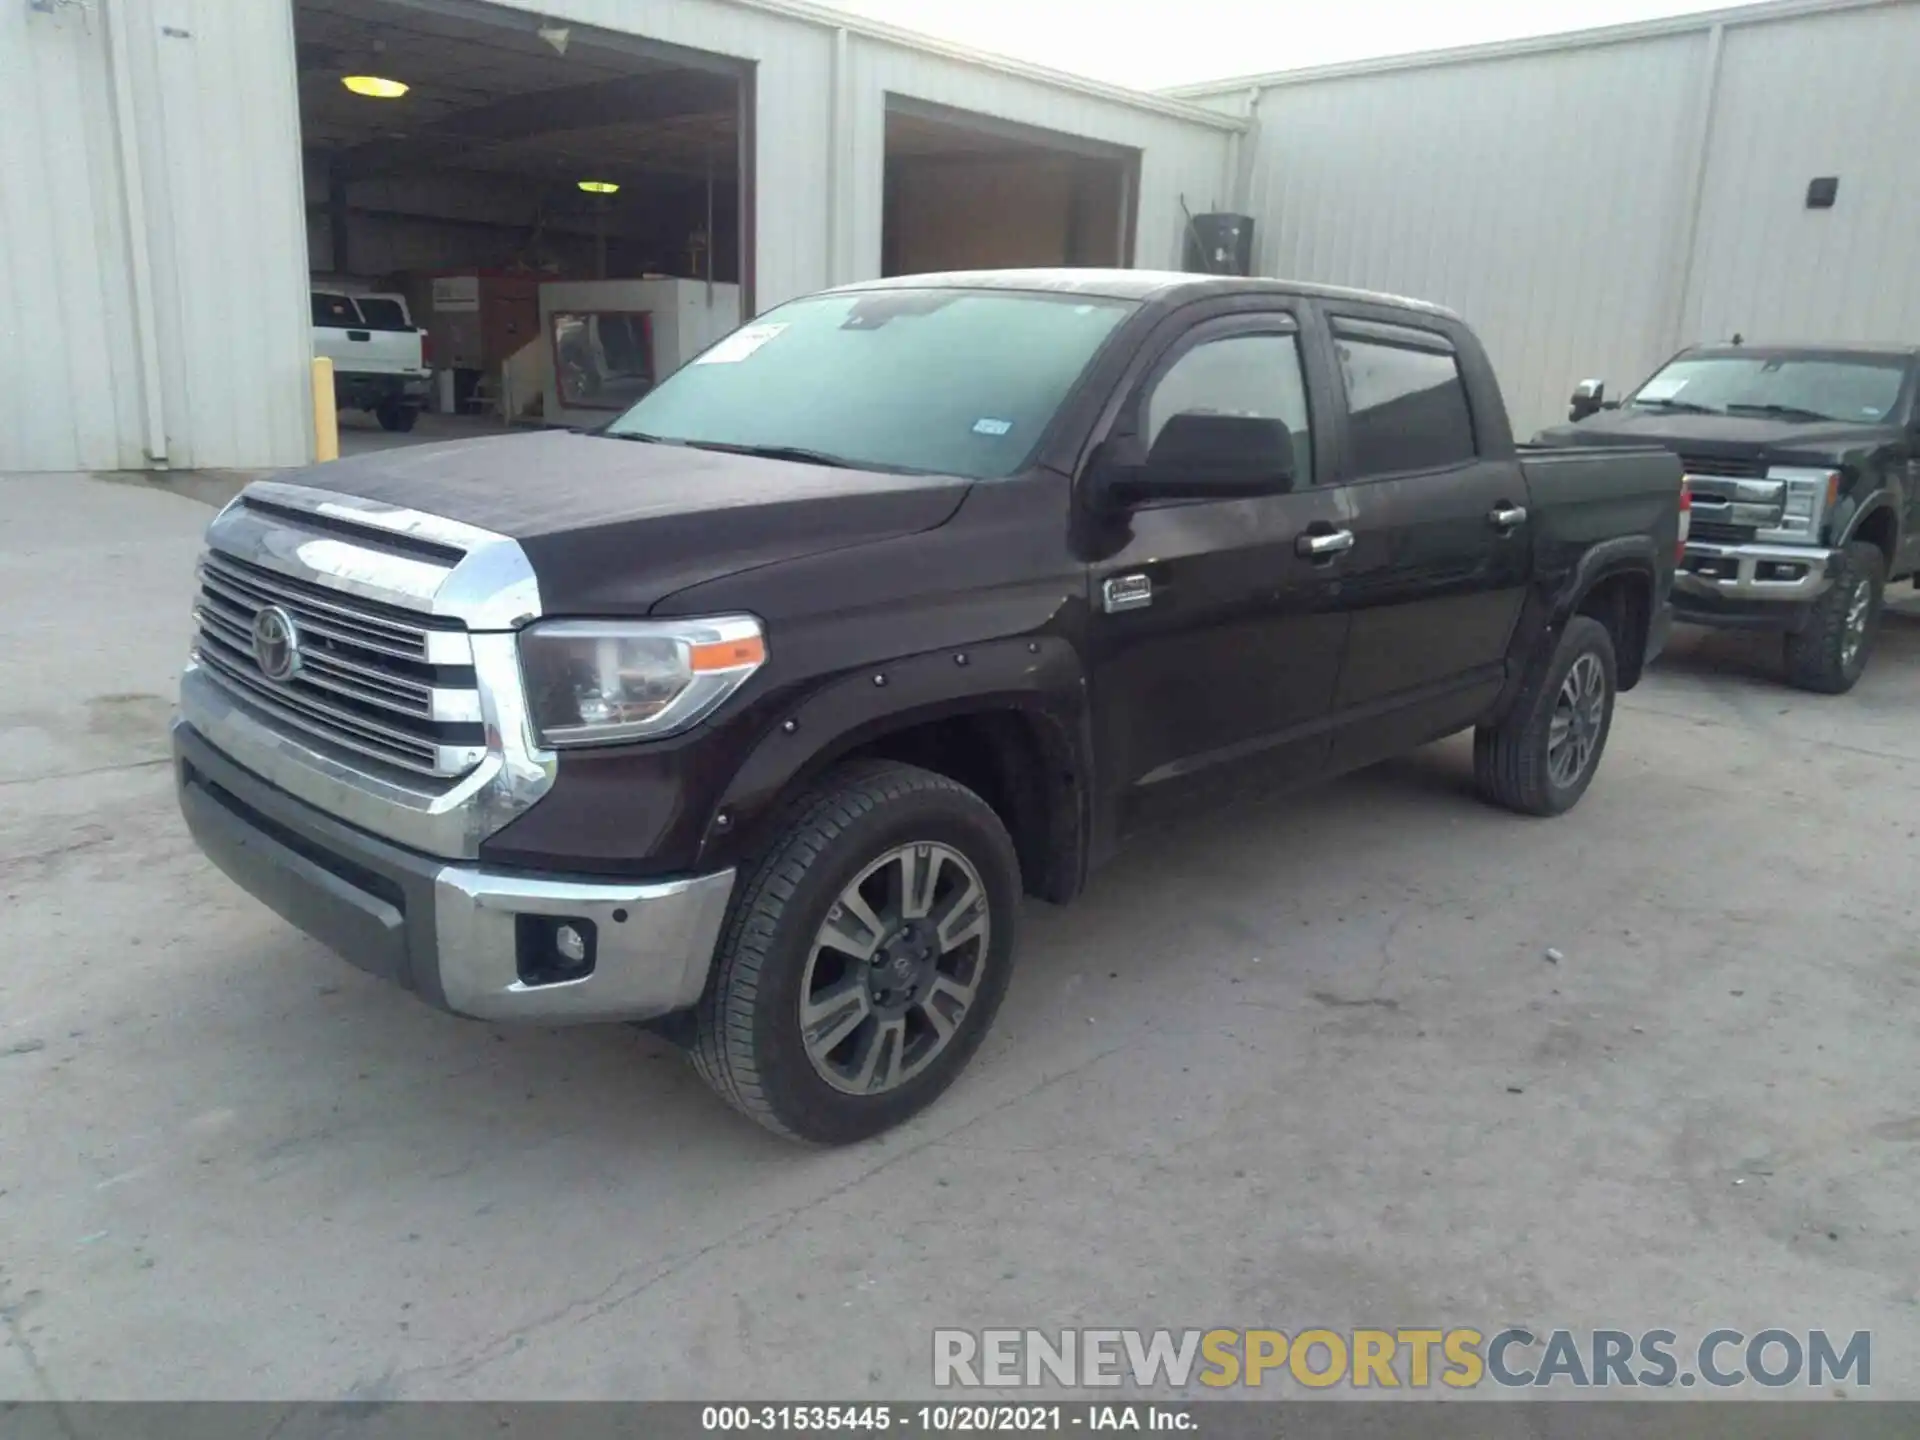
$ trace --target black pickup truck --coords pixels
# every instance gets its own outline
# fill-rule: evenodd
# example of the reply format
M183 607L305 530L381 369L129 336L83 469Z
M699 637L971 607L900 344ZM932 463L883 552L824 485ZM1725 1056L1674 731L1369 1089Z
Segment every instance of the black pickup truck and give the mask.
M1285 790L1474 726L1478 782L1495 802L1541 816L1572 807L1595 776L1615 704L1662 642L1679 533L1680 465L1662 448L1517 454L1493 374L1471 331L1450 313L1410 301L1272 282L1126 272L1044 271L922 277L857 286L785 304L718 343L601 431L490 438L367 456L250 487L212 522L175 738L179 799L198 844L242 886L353 961L454 1012L500 1021L644 1020L683 1041L714 1088L752 1118L793 1137L837 1143L875 1134L928 1104L968 1062L1006 992L1022 893L1066 902L1127 833L1214 799Z
M1913 577L1920 557L1920 348L1885 346L1781 346L1744 344L1695 348L1679 353L1617 406L1607 403L1602 381L1584 381L1573 396L1570 423L1537 437L1545 444L1662 444L1679 455L1691 481L1691 536L1674 588L1675 618L1703 625L1782 631L1788 679L1802 688L1830 694L1851 690L1868 664L1887 584Z

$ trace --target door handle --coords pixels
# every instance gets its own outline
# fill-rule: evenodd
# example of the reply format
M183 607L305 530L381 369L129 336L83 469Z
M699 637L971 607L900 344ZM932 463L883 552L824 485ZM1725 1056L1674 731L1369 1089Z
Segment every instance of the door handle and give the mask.
M1296 538L1295 547L1297 555L1307 558L1327 558L1352 548L1355 542L1353 531L1343 529L1327 531L1303 533Z
M1508 505L1503 503L1490 510L1487 520L1495 528L1504 532L1512 530L1526 521L1528 511L1523 507Z

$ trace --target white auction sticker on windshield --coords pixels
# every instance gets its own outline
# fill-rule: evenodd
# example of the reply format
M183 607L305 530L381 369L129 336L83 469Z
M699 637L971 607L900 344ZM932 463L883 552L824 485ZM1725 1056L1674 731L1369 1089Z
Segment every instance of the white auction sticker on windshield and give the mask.
M1637 394L1636 399L1659 401L1674 398L1689 382L1689 376L1674 377L1660 376L1648 381Z
M988 417L977 419L972 428L974 433L989 436L1004 436L1012 430L1012 421Z
M724 339L695 359L694 365L738 363L747 359L787 328L786 323L768 323L743 327Z

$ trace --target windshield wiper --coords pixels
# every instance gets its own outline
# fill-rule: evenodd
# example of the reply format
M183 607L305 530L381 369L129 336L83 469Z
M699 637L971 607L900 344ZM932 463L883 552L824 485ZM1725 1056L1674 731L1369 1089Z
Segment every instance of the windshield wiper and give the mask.
M741 444L717 441L682 439L633 431L619 431L604 428L588 432L608 438L805 463L824 467L878 471L901 468L867 464L829 453L799 446ZM901 469L899 473L931 473Z
M1628 403L1635 407L1657 407L1681 413L1713 415L1724 413L1711 407L1669 398L1647 399L1636 398Z
M1836 422L1842 418L1802 407L1772 403L1764 404L1731 403L1727 406L1728 412L1752 413L1783 420L1809 422Z
M828 467L858 469L871 468L832 454L799 446L738 444L716 441L686 440L674 442L692 448L772 459L793 461Z

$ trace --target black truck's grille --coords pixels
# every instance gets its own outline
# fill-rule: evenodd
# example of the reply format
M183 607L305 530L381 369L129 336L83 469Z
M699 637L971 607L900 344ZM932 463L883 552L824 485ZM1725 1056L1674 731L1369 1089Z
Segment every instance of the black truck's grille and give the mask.
M1702 519L1696 514L1689 526L1689 539L1718 544L1742 544L1752 542L1758 533L1756 527Z
M1705 475L1735 478L1765 478L1769 465L1765 459L1750 457L1681 454L1680 458L1684 472L1690 475Z
M471 768L484 754L484 735L468 637L458 624L365 601L348 593L296 580L216 551L203 558L195 657L230 694L284 727L363 757L425 775L452 778ZM255 618L267 607L278 607L291 617L300 638L300 667L290 678L274 681L262 670L254 642Z

